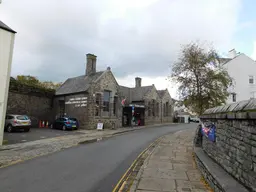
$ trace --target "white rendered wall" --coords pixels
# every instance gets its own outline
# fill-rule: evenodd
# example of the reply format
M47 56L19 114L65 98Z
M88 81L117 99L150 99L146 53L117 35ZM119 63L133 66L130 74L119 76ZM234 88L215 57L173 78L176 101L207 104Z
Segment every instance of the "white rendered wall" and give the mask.
M6 113L7 101L8 96L9 84L11 68L12 59L14 42L15 34L0 28L0 145L2 145L4 130L5 117Z

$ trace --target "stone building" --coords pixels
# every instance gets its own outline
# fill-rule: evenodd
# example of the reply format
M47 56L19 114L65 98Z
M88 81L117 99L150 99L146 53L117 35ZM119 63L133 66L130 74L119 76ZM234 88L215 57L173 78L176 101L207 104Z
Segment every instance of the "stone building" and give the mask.
M104 128L121 127L121 116L119 94L119 86L109 66L106 71L97 71L96 68L97 68L96 61L97 57L92 54L86 54L87 58L85 74L77 77L67 79L63 84L56 92L54 100L54 109L56 116L65 115L75 117L79 120L81 128L90 129L96 129L97 124L100 120L100 122L104 123Z
M130 126L131 119L134 112L136 118L141 120L142 125L155 124L157 123L172 122L173 118L173 108L172 99L167 89L165 90L157 90L154 85L146 86L141 86L142 79L136 76L135 81L135 87L133 88L122 86L120 86L120 92L122 100L126 100L123 107L123 113L122 122L123 126Z

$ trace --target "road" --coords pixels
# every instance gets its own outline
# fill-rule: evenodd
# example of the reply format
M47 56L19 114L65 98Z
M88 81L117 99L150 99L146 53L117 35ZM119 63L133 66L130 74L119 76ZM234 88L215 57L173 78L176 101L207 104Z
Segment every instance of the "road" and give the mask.
M60 152L26 161L25 162L8 167L0 169L0 191L9 192L82 192L111 192L121 177L140 153L151 143L157 138L167 133L174 132L183 129L187 129L197 125L195 124L185 124L181 125L177 125L149 128L131 132L94 143L86 144L82 144L76 147L70 148Z
M14 132L10 133L6 132L4 134L4 140L7 140L9 145L10 144L21 143L38 140L42 139L55 137L59 136L68 135L83 134L75 131L65 131L47 128L32 128L31 127L30 132Z

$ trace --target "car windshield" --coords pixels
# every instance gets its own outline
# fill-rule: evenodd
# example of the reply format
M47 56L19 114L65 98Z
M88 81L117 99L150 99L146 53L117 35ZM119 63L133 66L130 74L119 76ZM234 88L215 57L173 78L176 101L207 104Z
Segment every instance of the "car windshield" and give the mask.
M29 120L29 117L25 115L21 115L23 116L17 116L16 119L21 120Z

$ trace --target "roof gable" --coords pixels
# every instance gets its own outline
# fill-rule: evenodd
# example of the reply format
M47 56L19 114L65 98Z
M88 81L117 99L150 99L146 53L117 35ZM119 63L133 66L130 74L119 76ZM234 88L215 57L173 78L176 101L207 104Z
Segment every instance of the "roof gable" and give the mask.
M1 21L0 22L0 28L3 29L12 33L17 33L9 27Z
M162 99L166 93L166 90L157 90L159 97Z
M252 58L243 53L242 53L238 55L232 59L225 58L226 60L226 62L222 64L224 65L228 64L233 61L241 58L245 58L250 60L256 63Z
M101 71L93 74L88 75L84 75L72 78L67 79L56 91L56 95L63 95L75 93L84 92L88 90L90 88L91 84L99 80L104 72L105 71Z

